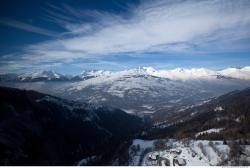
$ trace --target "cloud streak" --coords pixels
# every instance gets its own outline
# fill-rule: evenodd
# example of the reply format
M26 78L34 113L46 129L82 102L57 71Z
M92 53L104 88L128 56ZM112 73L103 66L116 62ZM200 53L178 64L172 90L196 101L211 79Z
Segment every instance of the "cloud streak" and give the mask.
M57 37L58 35L58 33L42 28L35 26L33 26L33 25L18 21L10 19L2 18L0 20L0 24L1 24L12 27L16 28L30 32L36 33L39 34L48 36L53 37Z
M104 55L128 52L132 52L161 51L165 50L166 52L186 50L193 50L193 45L205 48L221 42L228 43L238 41L249 36L250 32L249 30L250 20L249 3L246 1L181 1L180 3L161 1L155 2L152 1L141 5L131 10L129 19L125 19L121 16L114 15L95 11L91 12L86 16L84 11L76 10L70 7L64 9L74 16L75 20L80 20L88 16L96 19L94 23L74 23L70 21L67 22L56 15L50 16L58 21L64 21L64 25L70 33L74 34L74 37L64 39L60 41L51 41L48 46L60 46L60 48L69 51L81 51L83 56L90 55ZM225 43L221 49L227 49Z
M198 53L242 51L250 49L250 43L246 40L250 40L250 2L243 0L210 0L199 1L195 0L191 1L166 1L161 0L157 1L144 1L138 6L131 7L128 13L121 15L97 11L88 11L74 8L66 4L60 6L49 5L45 15L47 20L55 23L61 26L66 30L60 38L33 45L27 46L22 54L22 61L41 63L45 60L53 62L71 63L74 64L76 60L80 59L97 57L106 57L110 55L116 55L130 53L142 54L150 52L159 52L164 54L171 53ZM1 21L1 23L14 27L50 36L54 36L53 32L26 24L14 21Z

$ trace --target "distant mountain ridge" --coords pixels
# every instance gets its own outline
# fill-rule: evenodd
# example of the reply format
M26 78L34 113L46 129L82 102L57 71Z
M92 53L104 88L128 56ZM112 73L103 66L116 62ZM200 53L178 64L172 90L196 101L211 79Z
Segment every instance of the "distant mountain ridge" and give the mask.
M145 67L126 70L115 72L111 71L99 70L85 71L79 74L75 75L66 75L62 74L52 71L45 71L33 72L17 74L0 74L0 81L6 81L25 82L48 81L78 81L85 80L102 76L106 76L129 75L141 75L152 76L162 78L166 78L172 80L182 80L205 79L228 78L242 79L245 80L250 80L250 65L242 68L228 68L221 70L211 70L204 68L196 68L186 69L178 68L170 70L157 70L151 67Z
M138 68L115 72L101 70L89 71L85 71L78 75L73 76L60 74L55 72L48 71L37 73L32 73L8 76L0 76L0 85L25 89L34 90L48 94L50 94L70 100L76 100L81 102L85 102L93 104L108 106L121 109L128 113L136 114L140 116L147 115L151 115L156 112L161 112L168 113L174 111L178 108L180 109L187 105L203 101L211 97L216 97L231 91L238 89L242 89L250 87L250 67L238 68L230 68L218 71L214 71L202 68L198 69L183 69L179 68L172 70L156 70L151 67Z

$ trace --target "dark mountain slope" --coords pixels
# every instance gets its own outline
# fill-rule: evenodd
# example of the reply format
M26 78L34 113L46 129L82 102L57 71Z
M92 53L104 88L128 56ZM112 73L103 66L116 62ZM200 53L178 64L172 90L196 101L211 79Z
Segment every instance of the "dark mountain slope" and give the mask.
M122 111L114 109L92 107L89 105L61 99L51 96L32 91L28 91L9 88L4 87L0 87L0 157L1 165L72 165L84 157L95 156L97 164L106 164L116 157L114 155L122 144L129 141L142 127L142 123L141 119L127 114Z
M210 100L203 104L195 106L191 106L185 110L176 112L172 115L169 115L165 121L161 123L156 124L154 128L151 130L149 135L153 136L169 136L181 138L190 137L194 138L196 133L199 132L214 128L221 128L222 130L218 133L207 134L203 134L197 137L196 138L201 139L226 139L224 140L236 139L242 141L242 143L247 143L250 139L250 88L244 90L231 92L222 96Z

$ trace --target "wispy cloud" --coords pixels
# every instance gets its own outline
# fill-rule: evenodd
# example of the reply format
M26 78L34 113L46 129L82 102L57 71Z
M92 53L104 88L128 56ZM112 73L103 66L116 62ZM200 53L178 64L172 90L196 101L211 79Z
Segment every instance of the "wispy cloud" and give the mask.
M24 30L26 31L35 33L44 35L53 37L57 37L58 35L58 33L52 31L39 27L29 24L15 20L3 18L0 18L0 24L1 24L12 27Z
M127 53L134 53L141 54L149 52L173 53L188 53L213 52L242 51L250 49L250 1L240 0L209 0L199 1L195 0L191 1L169 1L160 0L156 1L144 1L138 6L131 6L128 13L120 15L98 11L87 11L72 7L66 4L59 6L55 6L49 3L49 8L45 12L45 18L63 27L66 31L60 39L56 38L47 42L31 45L26 47L21 57L27 62L34 62L41 63L45 60L53 62L61 62L74 63L79 59L94 57L106 57L109 55L117 55ZM15 21L2 22L0 23L43 34L53 36L53 32Z

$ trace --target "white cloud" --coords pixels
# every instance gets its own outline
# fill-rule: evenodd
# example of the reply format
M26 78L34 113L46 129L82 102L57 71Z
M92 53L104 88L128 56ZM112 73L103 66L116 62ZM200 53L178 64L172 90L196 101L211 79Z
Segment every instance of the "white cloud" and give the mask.
M248 1L181 1L177 3L165 1L153 1L142 4L137 7L132 9L130 19L126 19L121 16L106 14L102 17L99 13L95 15L97 22L84 24L72 23L65 25L75 36L70 38L49 42L47 46L49 50L54 50L55 45L60 50L74 51L83 52L82 56L89 55L103 55L126 52L143 52L154 49L162 51L162 49L178 51L192 49L192 47L184 47L185 43L199 45L197 46L205 47L216 41L216 43L225 41L228 43L248 37L250 34L250 9ZM70 8L71 13L75 16L80 15L75 9ZM89 32L83 35L82 32ZM228 46L221 46L222 49Z
M168 52L196 52L200 51L209 52L233 50L247 50L250 46L244 40L250 38L250 2L245 0L234 0L174 1L168 1L161 0L157 1L143 1L138 7L132 7L126 15L118 15L96 11L83 11L79 9L75 9L67 5L63 5L63 7L57 7L50 4L51 10L47 10L47 18L68 30L61 38L30 46L25 49L24 59L38 62L44 60L51 61L70 62L76 59L97 56L105 56L115 54L128 53L142 53L152 51L167 53ZM87 17L92 18L92 21L87 23L80 20ZM51 34L45 32L44 34Z

